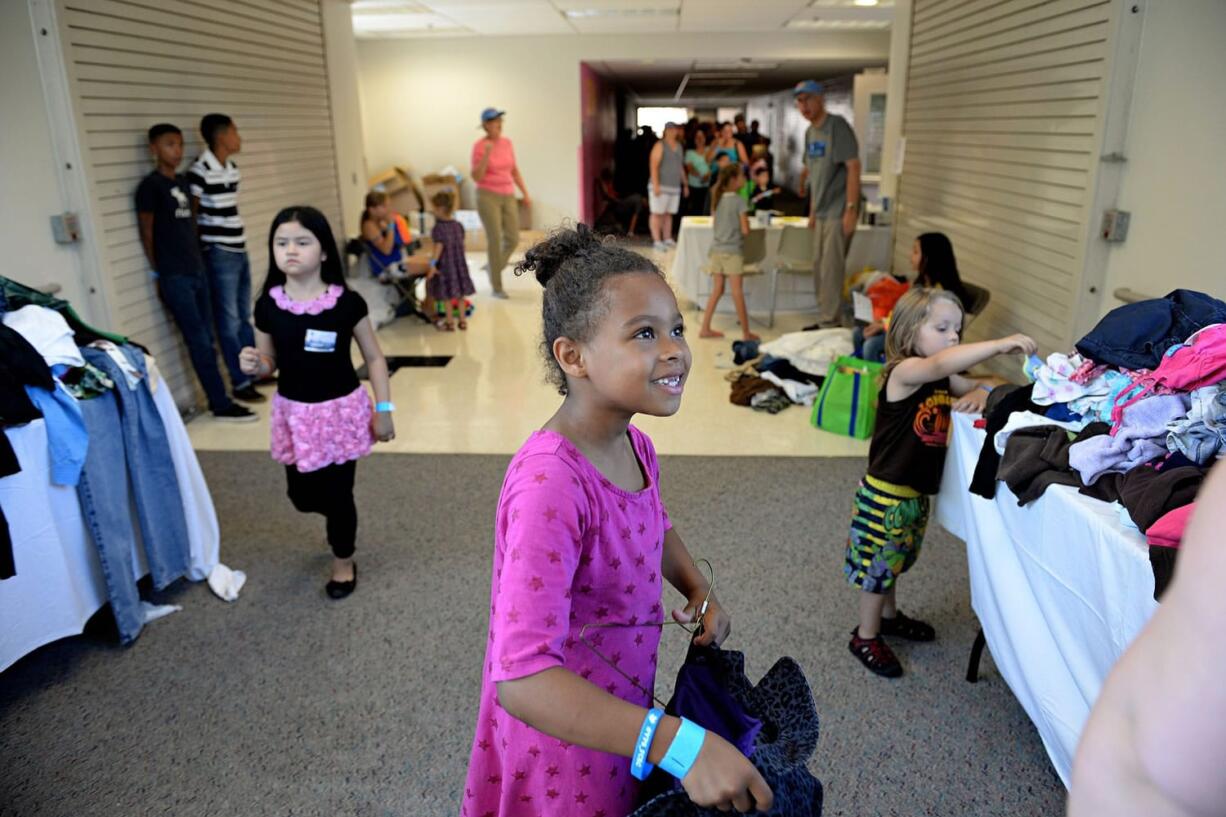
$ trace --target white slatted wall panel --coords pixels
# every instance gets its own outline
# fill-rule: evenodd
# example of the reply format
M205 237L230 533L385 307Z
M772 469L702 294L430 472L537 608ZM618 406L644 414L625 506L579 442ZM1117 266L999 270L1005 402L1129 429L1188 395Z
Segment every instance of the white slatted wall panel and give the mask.
M905 159L899 183L894 269L908 271L911 242L922 231L943 231L951 237L963 277L992 291L989 309L967 330L969 340L1020 332L1032 334L1045 352L1071 348L1075 306L1082 273L1104 89L1110 24L1115 4L1102 0L915 0L904 119Z
M151 348L181 407L203 405L203 397L172 319L158 300L141 247L133 204L136 185L152 168L146 144L146 129L157 122L169 121L182 129L185 138L184 171L204 148L198 129L201 116L212 111L230 115L238 125L244 148L234 159L243 173L239 205L247 230L255 292L267 270L267 229L278 209L289 204L311 204L325 213L335 229L340 229L339 194L321 22L318 0L213 0L203 3L180 0L57 0L57 13L81 140L112 309L112 328Z

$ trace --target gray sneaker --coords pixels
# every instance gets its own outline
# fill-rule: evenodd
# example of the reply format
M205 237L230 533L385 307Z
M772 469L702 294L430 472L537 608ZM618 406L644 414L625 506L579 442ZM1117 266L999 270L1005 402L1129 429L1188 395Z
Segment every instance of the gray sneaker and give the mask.
M501 299L509 299L509 295L505 291L500 290L491 292L494 298Z

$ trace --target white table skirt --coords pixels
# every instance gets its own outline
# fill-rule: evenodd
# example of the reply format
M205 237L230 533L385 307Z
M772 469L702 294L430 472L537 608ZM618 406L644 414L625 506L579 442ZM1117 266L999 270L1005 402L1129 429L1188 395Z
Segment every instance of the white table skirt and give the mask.
M108 601L97 551L85 525L75 487L52 485L45 423L42 419L4 430L23 470L17 474L0 479L0 505L4 510L13 543L17 575L0 582L0 672L40 646L81 632L86 621ZM183 502L191 545L189 578L196 580L205 578L219 559L219 528L211 498L185 428L167 388L161 386L154 399L167 431ZM138 546L133 550L134 581L149 572L143 550Z
M702 309L711 290L710 277L703 271L713 240L713 228L710 216L687 216L682 219L677 241L677 248L670 275L681 293ZM860 225L851 244L846 264L847 273L859 272L865 268L888 269L890 265L891 241L890 227ZM779 276L777 312L802 312L816 310L816 296L812 275L784 274ZM770 307L770 274L746 276L747 309L752 313L767 313ZM760 267L766 271L777 255L784 224L805 226L807 219L774 219L767 231L767 254ZM734 313L735 307L729 297L722 300L717 309L719 313ZM751 217L751 229L757 227Z
M996 498L991 501L970 493L969 486L986 433L973 427L970 416L955 413L952 438L936 509L936 521L967 544L972 603L996 666L1035 725L1056 770L1067 787L1079 735L1107 674L1155 611L1153 575L1143 535L1123 527L1111 505L1082 495L1070 486L1051 486L1039 500L1021 508L1005 483L998 483Z

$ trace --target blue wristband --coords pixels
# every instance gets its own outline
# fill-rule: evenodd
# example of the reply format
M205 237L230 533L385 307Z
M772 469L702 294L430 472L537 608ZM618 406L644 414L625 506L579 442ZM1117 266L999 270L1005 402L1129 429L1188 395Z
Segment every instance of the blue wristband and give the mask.
M645 716L632 758L631 772L634 777L641 781L645 780L655 767L647 761L647 756L659 724L664 714L663 710L654 707Z
M394 404L390 402L377 402L375 408L377 412L393 412L395 408Z
M681 781L688 774L697 758L705 740L706 730L689 720L682 717L680 727L664 758L659 762L659 767Z

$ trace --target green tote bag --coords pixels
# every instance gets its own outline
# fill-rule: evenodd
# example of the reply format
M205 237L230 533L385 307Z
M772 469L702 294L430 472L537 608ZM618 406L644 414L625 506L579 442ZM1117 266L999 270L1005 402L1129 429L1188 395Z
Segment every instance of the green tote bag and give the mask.
M811 422L813 426L826 431L859 439L871 437L875 424L880 377L883 369L883 364L842 356L832 363L813 408Z

